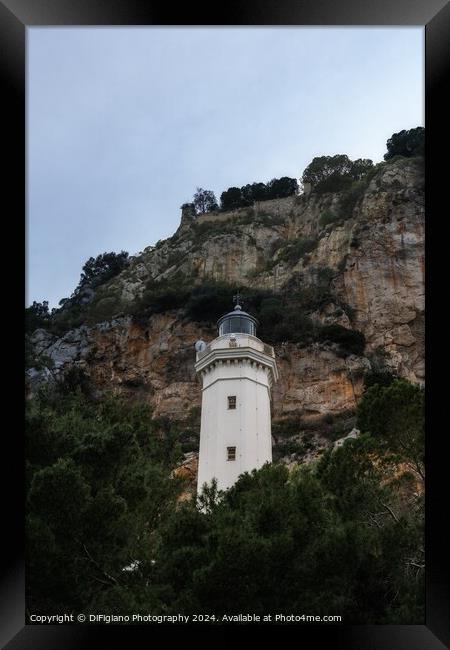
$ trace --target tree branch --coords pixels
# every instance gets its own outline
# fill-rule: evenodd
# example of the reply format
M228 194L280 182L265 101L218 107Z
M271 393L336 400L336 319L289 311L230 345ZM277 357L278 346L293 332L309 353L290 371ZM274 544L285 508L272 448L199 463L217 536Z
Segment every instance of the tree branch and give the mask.
M88 550L85 544L83 543L82 545L84 550L87 557L102 574L104 576L110 581L114 583L115 584L119 584L116 578L107 573L91 555ZM108 584L110 583L106 583L104 584Z
M390 507L386 504L382 502L381 503L381 504L390 514L397 524L398 522L399 524L399 520L395 514Z

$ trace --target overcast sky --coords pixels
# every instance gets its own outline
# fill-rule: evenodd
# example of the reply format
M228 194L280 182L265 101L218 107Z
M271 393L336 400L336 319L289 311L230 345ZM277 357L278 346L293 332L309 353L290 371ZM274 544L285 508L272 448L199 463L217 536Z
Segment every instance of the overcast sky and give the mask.
M179 224L181 203L191 200L197 186L213 190L218 198L227 187L284 176L298 177L314 156L341 153L381 161L387 140L396 131L424 125L424 29L418 28L216 28L35 28L27 28L27 302L48 300L52 308L71 293L78 282L82 266L89 257L108 251L126 250L132 255L174 233Z

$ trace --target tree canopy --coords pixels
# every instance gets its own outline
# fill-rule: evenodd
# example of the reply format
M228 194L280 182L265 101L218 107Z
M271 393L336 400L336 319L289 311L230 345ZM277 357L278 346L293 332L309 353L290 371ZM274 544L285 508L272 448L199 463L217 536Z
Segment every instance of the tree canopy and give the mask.
M358 426L364 431L368 431L393 452L401 456L420 477L424 479L424 394L421 388L402 379L371 385L366 391L363 398L358 406Z
M228 210L232 210L236 209L245 205L245 201L243 199L241 189L237 187L230 187L229 189L223 192L220 197L221 209L225 211Z
M386 161L397 155L408 157L419 155L424 155L425 145L425 129L422 127L417 127L415 128L401 131L392 135L387 142L387 153L383 156Z
M221 195L221 210L231 210L243 207L248 207L253 205L257 202L272 199L287 197L297 193L298 189L298 183L296 179L287 177L282 177L278 179L274 178L266 184L260 182L256 182L240 187L232 187L225 191Z
M90 257L82 268L82 272L78 287L80 289L86 286L93 288L103 284L120 273L129 263L129 256L128 252L122 251L120 253L106 252L95 257Z
M339 154L332 156L325 156L315 157L312 161L305 169L302 176L302 182L311 184L312 188L317 192L330 192L337 191L349 187L353 181L360 180L373 166L372 160L368 159L358 159L354 161L350 160L346 154Z
M25 328L27 333L31 333L38 328L46 328L50 321L50 312L48 306L48 301L39 302L33 301L32 305L25 309Z
M274 178L267 184L267 188L266 193L268 198L274 199L287 197L297 193L298 189L298 183L296 179L287 177L282 177L278 179Z
M193 198L193 203L196 214L203 214L218 209L218 204L214 192L210 190L206 190L197 186L197 190Z

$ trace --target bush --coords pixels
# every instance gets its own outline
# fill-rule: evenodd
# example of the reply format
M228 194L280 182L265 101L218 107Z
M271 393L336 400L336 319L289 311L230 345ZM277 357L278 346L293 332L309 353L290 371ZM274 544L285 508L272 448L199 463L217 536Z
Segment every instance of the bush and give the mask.
M79 284L75 292L85 286L96 287L105 283L120 273L129 263L129 255L127 251L122 251L118 254L113 252L105 253L97 256L96 258L90 257L83 266Z
M287 281L282 290L282 294L286 303L292 305L299 311L306 313L318 310L327 304L336 300L329 285L334 274L328 267L322 267L322 274L321 267L316 267L317 281L315 285L304 286L302 274L296 273Z
M267 184L267 188L266 195L268 199L275 199L287 197L297 193L298 191L298 184L297 180L292 178L287 177L283 177L279 179L273 179Z
M317 239L309 238L299 238L299 239L289 244L282 249L278 257L278 260L287 262L291 266L295 265L303 256L316 248L317 244Z
M305 453L306 449L304 444L298 441L294 440L284 440L277 445L275 450L276 454L276 457L280 458L287 455L295 454L299 454L301 455Z
M185 313L188 318L198 322L205 322L211 324L215 324L219 317L232 309L232 297L235 292L235 287L224 282L209 282L193 289L189 298L185 306Z
M368 159L359 159L352 162L346 155L340 154L333 156L327 156L315 157L311 163L305 169L302 176L302 182L311 184L313 191L317 193L335 192L343 190L349 187L353 181L361 180L373 167L373 162Z
M424 390L404 379L396 379L386 385L374 384L365 391L358 405L357 412L357 425L364 432L369 433L380 441L383 446L396 454L400 454L406 461L410 463L413 470L423 479L425 470L424 465Z
M120 302L115 298L106 296L97 300L96 299L89 305L87 310L86 321L91 324L109 320L117 314L120 310Z
M282 311L279 315L279 321L271 326L262 325L260 329L262 338L270 343L278 343L290 341L297 343L308 343L313 341L315 332L314 324L309 316L298 312L295 307L289 306Z
M296 417L291 418L286 418L281 420L277 420L272 423L272 434L276 440L279 438L288 438L298 434L300 431L300 418Z
M314 192L318 194L333 193L339 192L344 190L350 187L353 181L350 175L340 175L336 173L331 175L318 183L313 189Z
M331 210L324 210L326 211L322 212L319 218L319 226L324 227L330 224L340 220L340 215L332 212Z
M321 327L319 334L319 340L331 342L339 344L341 351L346 354L362 355L365 348L365 337L363 333L357 330L348 329L340 325L335 324L331 325L325 325Z
M425 149L425 129L422 127L418 127L408 130L403 130L397 133L395 133L387 140L387 152L384 156L384 160L389 160L396 156L400 155L406 157L419 156L417 155L423 156Z
M240 188L236 187L229 188L221 194L221 208L223 211L234 210L239 208L252 206L256 202L272 199L282 198L290 196L298 192L298 183L296 179L285 177L277 179L272 179L267 185L261 182L257 183L248 184Z
M48 329L50 325L50 313L48 307L48 301L44 301L41 303L33 301L32 305L25 309L25 329L27 333L32 333L38 328Z
M324 285L328 287L331 281L336 275L335 271L331 268L326 266L318 266L316 269L316 275L319 285Z
M186 279L178 273L168 279L162 280L160 282L152 281L148 282L146 288L141 297L135 301L133 305L129 307L128 312L132 317L134 322L145 325L150 316L168 311L183 308L190 294L190 290L186 285Z
M395 376L387 369L383 369L381 370L372 370L364 372L364 387L367 389L374 385L387 386L391 384L395 380Z
M258 182L260 183L247 184L241 188L241 192L243 200L248 206L252 205L256 202L263 201L267 199L267 187L264 183Z
M342 195L340 198L339 203L340 217L346 219L351 218L354 209L359 200L362 198L367 187L366 179L361 181L354 181Z
M62 336L71 329L75 329L84 324L86 317L86 309L77 303L73 303L68 306L60 310L53 312L49 329L55 336Z
M236 187L232 187L222 193L220 199L221 204L221 208L223 211L234 210L247 204L243 199L241 189Z

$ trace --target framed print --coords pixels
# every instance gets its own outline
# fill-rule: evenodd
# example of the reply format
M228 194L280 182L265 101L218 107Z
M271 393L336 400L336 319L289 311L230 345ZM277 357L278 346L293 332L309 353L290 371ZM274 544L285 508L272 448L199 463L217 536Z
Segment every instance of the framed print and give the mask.
M2 642L7 649L88 647L116 637L125 643L161 633L228 634L236 625L268 630L293 626L300 639L346 648L443 648L448 641L445 523L444 413L445 339L443 271L445 236L446 157L450 8L443 0L418 7L407 2L231 3L212 11L187 6L174 15L162 3L6 1L0 4L8 144L5 219L20 252L25 241L24 265L4 265L9 315L25 287L25 333L7 317L7 386L23 387L26 400L7 401L14 426L5 428L5 567L2 576ZM25 338L24 369L16 360Z

